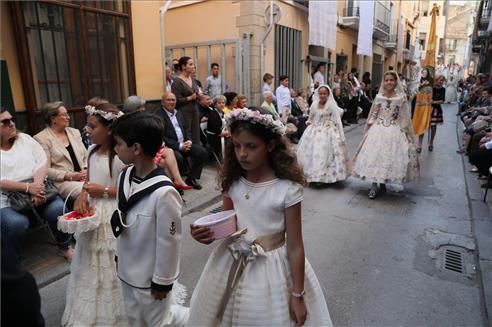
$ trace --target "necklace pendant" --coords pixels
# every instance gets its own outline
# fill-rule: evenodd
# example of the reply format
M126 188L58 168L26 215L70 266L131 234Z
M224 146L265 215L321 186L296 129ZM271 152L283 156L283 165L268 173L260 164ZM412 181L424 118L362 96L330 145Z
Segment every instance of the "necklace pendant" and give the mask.
M249 193L246 193L245 195L245 199L249 200L250 196L249 197Z

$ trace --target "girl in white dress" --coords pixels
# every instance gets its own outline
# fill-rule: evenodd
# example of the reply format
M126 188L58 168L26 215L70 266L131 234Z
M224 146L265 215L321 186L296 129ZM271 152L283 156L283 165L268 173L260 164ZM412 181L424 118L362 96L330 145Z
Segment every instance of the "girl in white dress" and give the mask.
M396 73L390 71L385 74L382 85L374 101L367 120L365 133L354 158L353 176L373 182L368 195L373 200L378 193L386 191L385 183L396 183L400 184L414 180L419 174L419 166L411 122L408 111L407 98Z
M313 102L310 109L309 119L306 124L308 125L299 143L297 150L297 156L299 163L303 169L307 181L311 183L333 183L346 179L349 172L348 161L349 163L342 123L338 106L334 99L331 89L326 85L322 85L316 91L318 100Z
M88 115L88 130L93 145L89 149L88 170L88 180L84 185L82 192L75 202L75 211L85 213L91 209L102 221L97 229L83 232L75 236L77 240L75 254L72 260L70 277L67 289L66 305L62 320L62 326L127 326L128 322L125 313L121 290L121 284L116 274L115 260L116 240L113 235L110 224L110 219L113 212L117 207L116 194L116 185L118 176L124 165L114 153L112 137L108 134L110 125L114 120L122 114L116 106L105 103L95 107L87 106L86 111Z
M246 109L239 109L225 116L232 138L226 148L225 162L221 175L221 185L223 189L223 210L235 209L239 236L232 236L220 242L209 258L191 300L189 326L291 326L295 325L332 326L326 302L319 283L309 263L304 256L301 222L301 206L304 178L295 156L288 147L284 137L285 127L270 116ZM207 228L191 225L191 234L197 241L207 244L214 241L213 233Z

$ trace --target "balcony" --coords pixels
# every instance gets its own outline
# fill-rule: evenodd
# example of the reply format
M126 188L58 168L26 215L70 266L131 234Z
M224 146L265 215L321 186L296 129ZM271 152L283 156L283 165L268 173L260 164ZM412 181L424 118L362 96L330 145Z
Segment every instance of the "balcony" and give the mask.
M350 6L345 8L344 8L343 12L342 23L345 26L353 29L358 30L359 26L360 14L360 8L355 6Z
M386 41L384 41L383 46L384 48L389 50L393 50L397 48L397 35L392 35L388 37Z
M373 36L384 41L388 38L390 31L390 9L384 6L380 1L375 2L374 23L374 32Z
M488 26L492 11L492 0L485 0L483 6L481 14L478 21L479 21L479 30L486 30Z

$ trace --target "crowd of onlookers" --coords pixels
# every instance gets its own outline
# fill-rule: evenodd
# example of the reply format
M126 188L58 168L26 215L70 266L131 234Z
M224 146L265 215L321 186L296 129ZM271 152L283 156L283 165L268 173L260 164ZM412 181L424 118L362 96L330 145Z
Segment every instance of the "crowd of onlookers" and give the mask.
M489 169L492 165L492 75L480 74L474 76L470 76L459 84L461 91L461 96L459 100L459 114L465 127L463 140L464 146L457 152L467 154L470 162L473 166L472 171L479 173L479 179L487 180L489 173ZM492 185L487 182L481 186L489 189Z
M32 220L32 212L17 210L12 205L9 195L21 192L34 203L34 211L47 221L57 241L60 255L70 259L74 251L69 246L70 236L57 231L57 217L63 214L65 198L69 207L87 186L88 171L87 160L91 139L97 132L89 121L82 131L70 127L70 115L65 104L61 100L44 104L41 110L47 127L33 137L17 131L14 117L4 108L1 113L2 155L1 187L2 201L0 209L2 217L2 239L7 244L1 248L19 258L20 245ZM165 132L162 147L155 159L156 164L162 167L180 192L191 189L201 190L200 179L204 165L211 162L221 165L223 158L223 148L229 134L224 129L224 115L232 110L249 106L247 97L231 91L222 79L219 64L213 63L210 68L211 73L202 84L196 77L196 69L192 58L185 56L166 66L166 88L161 100L161 107L153 113L161 117ZM287 135L293 143L297 143L305 130L311 104L316 96L314 90L325 83L325 64L316 66L311 87L295 90L289 86L289 76L283 75L278 77L279 85L274 89L274 75L266 73L263 78L264 83L261 106L254 109L270 115L286 124ZM337 104L343 111L343 125L356 124L359 117L366 117L370 109L372 98L370 73L365 73L360 80L355 68L348 72L340 71L333 78L332 91ZM99 110L116 113L121 110L115 105L100 97L93 97L87 103L86 110ZM146 110L146 100L133 94L126 99L121 109L123 113ZM47 198L47 179L57 188L58 195Z

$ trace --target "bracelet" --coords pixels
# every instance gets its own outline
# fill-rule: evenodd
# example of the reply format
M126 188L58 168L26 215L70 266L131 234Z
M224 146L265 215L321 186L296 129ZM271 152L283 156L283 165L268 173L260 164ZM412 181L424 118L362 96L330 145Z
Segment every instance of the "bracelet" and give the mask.
M305 290L301 291L300 293L292 292L291 295L296 298L302 299L303 298L305 294Z
M25 193L28 194L29 192L29 183L25 183L26 185Z

